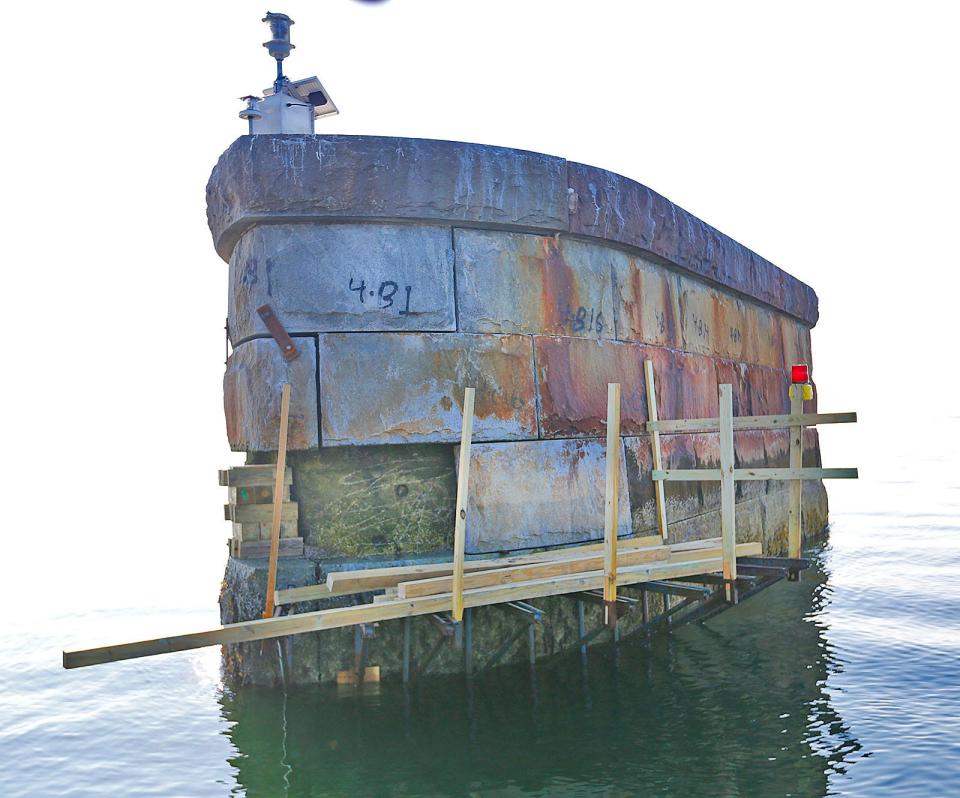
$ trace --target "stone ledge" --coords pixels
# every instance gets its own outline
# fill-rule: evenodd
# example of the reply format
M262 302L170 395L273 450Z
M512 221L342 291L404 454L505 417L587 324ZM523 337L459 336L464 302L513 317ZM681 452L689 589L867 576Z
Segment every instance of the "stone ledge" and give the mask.
M483 223L567 231L566 162L560 158L508 148L448 141L370 136L257 135L238 138L220 158L207 185L208 221L218 253L227 261L242 233L256 223L311 220L392 219Z

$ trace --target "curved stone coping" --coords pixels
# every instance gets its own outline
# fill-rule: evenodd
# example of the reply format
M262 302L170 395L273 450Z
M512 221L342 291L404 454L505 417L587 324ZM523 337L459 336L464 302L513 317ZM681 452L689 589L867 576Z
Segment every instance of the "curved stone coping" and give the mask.
M501 147L446 141L369 136L313 136L262 135L239 137L218 160L207 186L208 221L218 253L227 261L244 232L256 224L331 221L375 221L442 222L456 225L571 234L605 240L657 256L677 267L753 297L813 326L818 319L818 300L813 289L643 185L609 171L537 153Z

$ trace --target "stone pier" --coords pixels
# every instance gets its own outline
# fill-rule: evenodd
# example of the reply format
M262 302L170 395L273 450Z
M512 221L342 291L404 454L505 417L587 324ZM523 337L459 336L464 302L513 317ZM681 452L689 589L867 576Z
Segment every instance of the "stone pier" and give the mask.
M228 324L233 349L223 382L228 443L255 464L275 459L281 384L292 384L289 454L305 556L281 561L280 585L310 584L334 569L450 556L463 387L477 387L467 530L467 554L493 553L600 540L603 528L604 423L607 381L623 384L620 535L650 535L656 528L643 361L655 362L660 418L717 416L717 383L732 383L735 415L787 413L790 364L811 361L810 333L817 320L817 296L811 288L644 186L612 172L536 153L466 143L359 136L259 136L242 136L221 156L207 187L208 219L217 251L229 265ZM737 483L737 540L762 540L768 553L785 552L788 489L782 482ZM666 483L667 512L673 541L719 536L719 487L710 483ZM295 638L292 676L299 681L326 679L353 661L353 634L344 630ZM220 602L225 623L254 617L263 600L264 562L230 560ZM662 436L665 468L716 468L720 457L717 434ZM745 431L736 434L738 467L788 466L787 432ZM232 647L226 654L227 676L239 682L272 682L277 655L256 645ZM576 641L576 602L560 598L542 602L552 621L536 643L546 655ZM403 621L382 624L371 654L387 674L398 669ZM300 358L287 363L255 311L268 303L299 346ZM822 530L827 518L826 493L818 481L804 483L804 526L807 533ZM501 639L514 621L508 610L491 608L475 613L476 641ZM816 430L806 431L804 465L820 465ZM434 669L457 670L463 660L450 653L435 660ZM430 619L415 619L417 640L429 638Z

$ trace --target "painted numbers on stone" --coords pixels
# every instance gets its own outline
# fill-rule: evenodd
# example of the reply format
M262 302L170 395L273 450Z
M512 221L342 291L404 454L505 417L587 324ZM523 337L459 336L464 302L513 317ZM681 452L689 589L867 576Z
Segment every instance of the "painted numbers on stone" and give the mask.
M654 313L657 330L661 336L666 332L666 317L664 312L660 310L656 310Z
M395 281L387 280L380 283L379 288L375 291L367 286L362 278L357 285L355 278L351 277L348 284L349 290L357 292L360 304L367 304L367 300L376 297L376 306L381 309L396 307L398 315L410 315L410 300L412 289L412 285L404 285L401 293L400 286Z
M701 339L709 339L710 331L709 325L706 320L697 316L696 314L691 314L691 323L693 329Z
M594 332L599 336L602 332L605 326L605 321L601 312L596 312L594 308L586 308L580 305L574 314L569 308L566 315L571 327L571 333Z

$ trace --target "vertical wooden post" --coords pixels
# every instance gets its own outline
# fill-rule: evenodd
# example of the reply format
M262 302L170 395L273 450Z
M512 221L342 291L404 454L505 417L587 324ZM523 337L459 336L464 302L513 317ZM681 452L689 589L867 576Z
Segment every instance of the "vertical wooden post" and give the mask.
M648 421L659 421L658 414L653 364L651 360L646 360L644 366L647 396L648 416ZM665 508L665 489L663 480L654 480L655 502L659 532L665 543L668 537L668 525ZM659 431L652 431L651 438L653 470L662 470L662 457Z
M719 422L721 493L721 521L723 574L727 601L736 603L736 594L734 582L737 576L736 561L735 495L735 480L734 475L735 465L733 432L732 389L731 384L720 384L719 389Z
M790 481L789 492L788 541L788 556L795 559L801 557L802 527L802 480L796 479ZM790 426L789 467L798 469L802 467L802 444L803 426ZM789 391L791 406L791 415L799 415L803 413L803 384L791 384Z
M463 417L456 504L452 590L452 618L459 623L463 617L463 588L466 510L468 502L468 492L470 461L470 452L474 411L475 388L467 387L464 392Z
M286 383L282 386L279 437L276 470L273 492L273 499L270 546L264 618L272 618L274 610L274 600L281 525L281 514L285 495L284 484L290 397L290 384Z
M609 626L615 627L616 623L617 536L618 530L620 428L621 384L608 384L605 499L604 564L604 586L605 620Z

